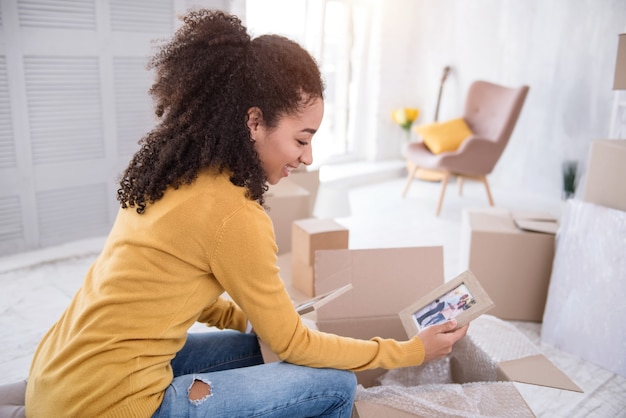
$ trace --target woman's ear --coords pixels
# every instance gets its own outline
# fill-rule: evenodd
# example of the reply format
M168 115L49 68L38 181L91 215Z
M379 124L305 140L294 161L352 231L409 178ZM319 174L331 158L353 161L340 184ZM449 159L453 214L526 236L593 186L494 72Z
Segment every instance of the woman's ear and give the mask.
M247 125L250 130L251 134L254 140L254 135L262 124L263 120L263 115L261 109L257 107L251 107L247 112Z

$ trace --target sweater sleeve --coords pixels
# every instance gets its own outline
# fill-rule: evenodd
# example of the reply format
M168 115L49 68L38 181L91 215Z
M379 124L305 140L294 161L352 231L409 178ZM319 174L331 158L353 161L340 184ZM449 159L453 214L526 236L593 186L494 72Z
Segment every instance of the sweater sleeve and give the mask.
M214 303L203 311L198 319L198 322L206 323L206 325L216 327L222 329L228 328L244 332L246 329L248 321L244 312L233 302L219 297Z
M388 369L422 364L425 348L418 337L402 342L390 339L374 338L370 340L360 340L312 330L305 326L298 315L279 275L276 255L277 251L272 224L269 217L257 203L251 202L224 221L209 259L211 270L216 278L236 303L247 315L258 336L282 359L291 363L316 367L328 367L355 371L380 367Z

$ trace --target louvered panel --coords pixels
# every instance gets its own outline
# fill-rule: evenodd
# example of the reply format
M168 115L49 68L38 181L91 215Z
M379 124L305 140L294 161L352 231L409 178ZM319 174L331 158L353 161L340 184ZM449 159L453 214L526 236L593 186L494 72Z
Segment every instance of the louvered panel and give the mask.
M21 27L27 27L50 28L63 29L96 30L96 0L18 0L18 9L19 23Z
M24 61L26 90L31 138L33 163L37 165L100 158L104 157L104 148L98 59L94 57L59 57L25 56Z
M38 208L38 221L41 245L54 245L78 239L82 239L107 234L110 227L108 217L109 202L112 197L108 196L106 184L94 184L85 186L79 186L56 190L39 192L36 197Z
M231 0L185 0L185 11L190 9L201 8L217 9L225 11L229 11L231 6Z
M18 196L7 196L5 197L0 197L0 243L4 243L23 239L23 233L24 234L20 200Z
M154 125L154 120L152 102L148 92L152 82L152 73L146 70L147 58L135 57L115 57L113 61L114 67L114 76L116 111L118 151L119 156L124 157L131 155L138 150L138 142Z
M115 32L165 33L172 33L174 14L174 8L171 0L110 0L111 29Z
M6 66L6 56L0 56L0 168L5 168L16 167L16 163L15 142L13 133L12 116L9 98L8 81Z

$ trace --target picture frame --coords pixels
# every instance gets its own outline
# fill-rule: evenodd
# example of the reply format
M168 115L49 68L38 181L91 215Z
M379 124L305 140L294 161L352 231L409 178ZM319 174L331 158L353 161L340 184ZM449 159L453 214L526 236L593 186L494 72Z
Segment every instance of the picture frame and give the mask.
M443 323L453 318L457 320L457 329L496 306L472 272L467 270L420 298L414 303L402 310L399 314L402 324L409 338L413 337L429 326Z
M309 313L313 311L352 289L353 285L350 283L325 293L318 295L295 306L296 311L301 315Z

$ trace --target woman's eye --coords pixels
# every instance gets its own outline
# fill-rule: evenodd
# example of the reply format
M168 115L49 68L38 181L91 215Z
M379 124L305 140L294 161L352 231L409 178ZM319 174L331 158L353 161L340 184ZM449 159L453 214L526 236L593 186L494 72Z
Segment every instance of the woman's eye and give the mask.
M304 146L308 145L308 142L307 141L297 140L297 141L300 145Z

